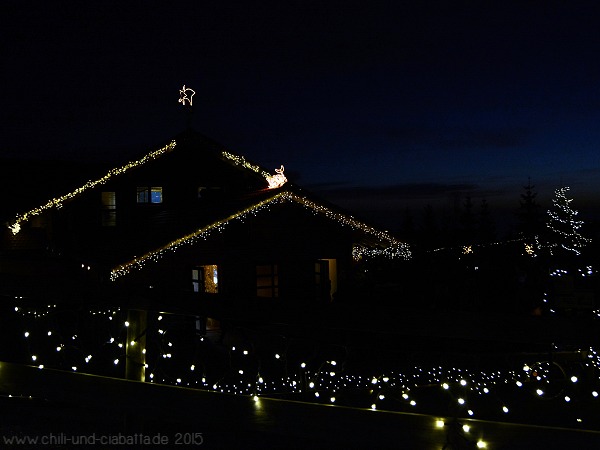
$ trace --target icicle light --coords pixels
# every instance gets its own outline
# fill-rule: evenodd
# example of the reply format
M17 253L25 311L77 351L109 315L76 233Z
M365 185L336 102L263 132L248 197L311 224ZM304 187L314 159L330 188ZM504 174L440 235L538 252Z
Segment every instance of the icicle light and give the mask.
M111 272L110 277L113 281L135 269L141 269L147 262L156 261L169 252L173 252L183 245L192 244L200 239L205 239L214 231L222 232L229 223L235 220L242 220L249 215L255 215L275 204L286 202L296 202L315 213L337 221L343 225L362 231L386 243L389 248L396 249L389 254L400 255L406 259L410 259L411 255L408 245L394 238L387 233L376 229L357 220L350 216L335 212L328 208L291 192L285 191L229 216L199 229L192 233L175 240L157 249L114 268Z
M47 210L54 208L61 208L64 202L78 196L84 192L97 186L105 184L113 177L124 173L134 168L142 165L151 160L153 160L173 150L177 143L173 140L167 145L157 150L151 152L138 160L130 162L121 167L112 169L104 176L96 180L87 182L82 186L69 193L59 197L51 199L45 204L22 214L17 215L13 223L8 225L9 229L16 235L20 231L22 223L27 221L34 216L38 215Z

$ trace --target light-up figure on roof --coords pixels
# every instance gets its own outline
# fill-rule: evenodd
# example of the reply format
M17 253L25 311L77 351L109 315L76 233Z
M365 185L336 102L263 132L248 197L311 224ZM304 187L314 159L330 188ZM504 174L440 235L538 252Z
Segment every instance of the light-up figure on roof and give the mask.
M183 104L185 106L187 100L188 105L192 107L192 98L194 94L195 96L195 91L190 88L186 88L186 87L184 84L181 90L180 88L180 99L177 101Z
M283 186L287 181L287 179L283 173L284 171L284 167L282 164L280 169L275 169L276 174L267 176L266 178L269 186L267 187L270 189L274 189Z

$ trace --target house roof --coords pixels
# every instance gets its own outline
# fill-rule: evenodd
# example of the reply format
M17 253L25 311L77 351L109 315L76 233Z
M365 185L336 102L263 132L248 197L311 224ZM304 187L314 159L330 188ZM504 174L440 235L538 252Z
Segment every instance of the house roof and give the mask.
M155 262L168 252L173 252L182 246L189 245L200 239L204 239L217 230L221 230L233 221L242 220L249 215L255 215L273 205L286 202L294 203L302 206L315 213L326 217L352 229L362 232L374 242L384 246L388 251L404 258L410 257L410 251L408 245L398 240L386 232L377 229L348 215L336 211L322 204L288 190L284 190L247 207L199 228L191 233L180 237L158 248L152 250L141 256L114 267L111 272L111 279L114 280L129 273L132 269L141 269L148 262Z
M258 165L234 153L212 140L189 129L166 144L121 166L112 168L80 184L69 192L59 194L26 211L13 215L9 222L9 227L15 235L19 232L21 224L48 210L56 209L94 189L113 181L135 175L140 168L152 165L156 160L160 170L171 170L188 165L187 170L194 167L203 167L209 164L214 177L222 176L220 170L233 171L238 184L225 195L203 209L162 212L153 219L160 222L162 228L149 244L142 236L131 241L128 246L113 251L104 258L99 255L99 259L112 268L111 278L116 279L133 269L142 267L147 261L154 260L166 252L176 251L181 245L186 245L250 214L256 215L277 204L288 203L301 206L320 216L326 217L354 230L362 236L363 247L359 252L365 252L367 247L377 247L381 252L385 248L395 256L409 257L410 253L407 245L399 241L389 234L356 219L351 215L293 184L288 182L282 187L268 189L267 181L272 175Z

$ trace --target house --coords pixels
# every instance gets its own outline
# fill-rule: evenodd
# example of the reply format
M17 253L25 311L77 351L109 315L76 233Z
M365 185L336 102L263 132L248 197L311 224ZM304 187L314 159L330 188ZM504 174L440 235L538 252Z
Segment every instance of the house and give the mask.
M271 300L292 305L323 304L351 295L355 288L355 261L366 254L380 253L403 258L410 258L408 246L384 231L371 227L286 180L284 166L270 173L195 131L188 130L166 144L122 166L99 172L87 181L74 184L74 188L32 206L3 214L6 224L1 233L0 278L3 282L0 294L10 297L26 297L44 302L119 301L132 298L149 300L171 306L212 300L237 302ZM40 194L46 185L39 185Z

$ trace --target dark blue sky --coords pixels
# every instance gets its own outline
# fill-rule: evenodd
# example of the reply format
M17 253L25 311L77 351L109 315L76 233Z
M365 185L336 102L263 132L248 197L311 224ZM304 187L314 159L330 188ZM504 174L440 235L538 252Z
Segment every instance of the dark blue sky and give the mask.
M547 207L555 187L570 185L575 208L591 216L600 210L600 27L600 10L595 1L354 2L342 1L227 2L213 1L127 2L97 1L75 2L3 2L0 6L0 45L3 69L0 73L1 156L128 160L174 136L186 127L178 91L183 83L196 90L194 128L271 170L283 163L291 180L322 193L334 201L393 228L408 206L418 211L427 203L446 210L458 195L486 198L492 210L518 206L519 196L530 175L542 202Z

